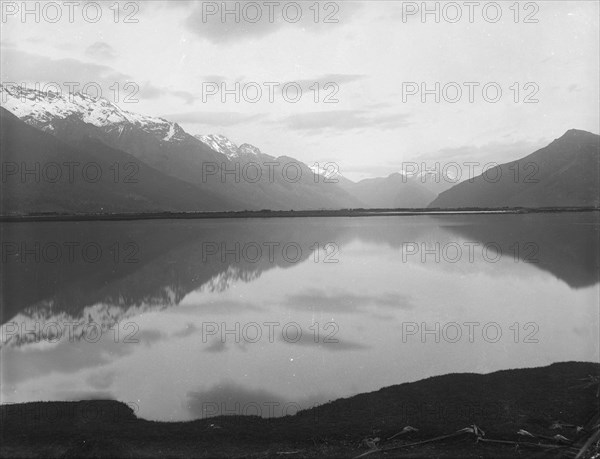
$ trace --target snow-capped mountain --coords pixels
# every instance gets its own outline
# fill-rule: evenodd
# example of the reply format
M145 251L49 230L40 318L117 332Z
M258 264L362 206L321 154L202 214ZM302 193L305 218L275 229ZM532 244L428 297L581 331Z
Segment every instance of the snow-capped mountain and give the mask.
M108 100L80 94L46 92L12 85L0 85L0 94L3 108L24 122L76 148L85 147L91 138L99 141L98 148L102 145L127 154L154 170L140 176L147 192L156 183L148 178L157 172L194 186L200 190L189 193L202 201L201 210L213 210L214 206L221 210L284 209L328 209L362 207L370 207L375 204L356 196L351 181L338 174L335 181L314 180L315 174L302 162L284 155L272 156L261 152L259 148L247 143L238 145L222 135L190 135L176 123L157 117L138 114L125 110ZM234 163L251 163L257 163L261 172L251 180L222 173L234 170ZM292 181L283 172L285 165L294 162L302 173L298 175L298 180ZM276 161L278 170L270 170L264 163ZM40 202L30 190L31 203ZM330 179L330 168L325 167L324 175ZM183 199L170 199L166 202L177 204ZM95 203L100 200L99 196L87 200ZM413 204L407 199L402 204L409 207Z
M193 136L210 147L214 150L225 155L229 158L235 157L238 151L238 146L226 137L222 135L218 134L198 135Z
M223 136L192 136L176 123L157 117L136 114L122 109L110 101L81 94L64 94L46 93L33 89L4 85L0 88L3 108L17 117L21 121L77 148L90 139L94 139L111 148L131 155L143 165L147 165L161 173L198 187L201 191L190 193L203 201L202 210L208 210L209 204L214 203L220 210L291 209L337 208L358 206L359 202L343 190L334 186L323 187L311 179L307 166L293 158L279 157L280 169L272 174L262 163L275 159L249 144L238 146ZM235 166L231 163L243 163L254 162L260 165L261 173L257 176L258 182L223 175L220 169L232 171ZM301 180L291 183L282 174L283 163L294 162L306 170ZM139 175L144 184L150 187L155 184ZM168 200L175 203L179 200Z
M246 143L245 143L241 145L240 146L238 150L238 156L253 156L257 157L263 154L260 149L250 144Z
M3 163L38 165L38 174L22 179L16 174L4 177L0 186L0 208L3 214L22 214L45 212L86 213L105 213L128 212L220 210L229 204L214 194L156 169L123 150L114 148L93 135L99 128L70 117L64 121L54 120L51 125L54 129L44 131L26 123L4 108L0 106L0 147ZM94 181L87 180L81 174L81 168L70 173L62 167L72 161L81 164L94 164L99 173ZM59 171L51 181L43 172L44 164L53 164ZM134 166L132 180L125 180L125 165ZM71 143L60 138L63 133L72 134L76 139ZM156 144L169 144L156 140L151 134L137 130Z
M197 135L193 136L210 147L214 150L227 156L231 160L247 159L248 160L256 159L263 155L259 148L247 143L242 144L239 147L233 142L225 136L218 134L211 134L207 135Z
M88 124L102 128L111 128L131 124L151 134L161 141L180 142L184 140L187 135L179 125L161 118L139 114L123 110L115 104L103 98L95 98L89 95L78 93L59 94L54 92L45 92L18 86L0 84L1 105L25 122L38 128L50 132L54 130L53 123L56 119L63 120L70 117L74 117Z
M338 166L334 163L322 163L316 162L309 166L309 168L313 173L313 174L321 176L326 179L330 180L334 180L338 179L343 178ZM329 167L324 167L326 165Z

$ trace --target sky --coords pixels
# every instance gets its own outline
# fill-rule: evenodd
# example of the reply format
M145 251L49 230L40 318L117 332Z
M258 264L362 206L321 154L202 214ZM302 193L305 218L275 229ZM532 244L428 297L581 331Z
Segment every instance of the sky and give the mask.
M287 155L310 164L336 162L340 173L354 180L390 174L414 162L418 169L453 163L502 163L528 155L573 128L599 133L600 15L598 1L479 2L470 8L468 2L342 1L310 2L208 2L192 1L82 2L2 2L0 78L4 83L56 84L66 93L76 83L93 95L99 85L103 96L129 111L164 117L180 124L189 134L222 134L238 144L249 143L274 156Z

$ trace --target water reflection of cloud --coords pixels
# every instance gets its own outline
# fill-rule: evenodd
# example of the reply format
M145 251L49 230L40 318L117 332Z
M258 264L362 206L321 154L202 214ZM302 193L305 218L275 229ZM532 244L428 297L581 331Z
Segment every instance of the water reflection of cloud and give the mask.
M203 418L221 415L256 415L264 417L279 417L287 414L292 415L301 410L310 408L330 399L331 395L320 394L296 400L291 400L277 394L264 389L248 389L236 383L225 381L206 389L187 392L187 408L194 418Z
M220 340L216 340L204 351L208 352L215 353L223 352L227 350L227 347L224 341Z
M139 344L131 343L116 343L110 338L94 343L83 341L77 341L73 342L63 341L51 348L28 349L24 351L17 349L4 349L2 353L2 385L14 384L40 376L46 376L51 373L72 374L87 368L100 368L132 353Z
M324 332L321 336L317 336L317 341L315 341L315 335L312 333L303 333L297 341L288 339L281 337L279 339L280 341L288 344L295 345L318 348L319 350L336 351L342 351L365 350L371 347L354 341L345 340L336 336L327 337L327 333Z
M57 391L55 394L58 399L68 401L93 400L115 400L118 398L113 394L106 391L82 391L78 390L70 391Z
M406 310L412 309L414 305L410 296L392 292L381 294L355 294L341 291L333 293L320 289L313 289L306 292L289 295L286 299L285 304L295 309L306 310L315 310L342 313L342 312L349 313L366 312L366 306L373 305L377 307L381 307Z
M238 301L230 299L219 299L206 302L197 303L181 304L179 308L172 310L175 314L176 312L188 314L192 313L211 314L238 314L245 311L262 311L265 309L251 301Z
M199 331L200 330L196 327L194 323L186 323L186 328L180 331L173 333L173 336L179 338L184 338L192 335Z
M144 330L131 336L131 340L139 340L139 342L145 344L146 346L150 346L160 341L166 337L161 331L157 330Z
M115 371L105 371L103 372L97 372L90 375L86 380L89 385L95 389L100 390L104 390L109 388L112 384L115 378Z

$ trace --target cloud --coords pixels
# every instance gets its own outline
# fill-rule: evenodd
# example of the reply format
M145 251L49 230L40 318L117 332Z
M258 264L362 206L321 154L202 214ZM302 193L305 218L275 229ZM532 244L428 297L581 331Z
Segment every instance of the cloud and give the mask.
M228 77L227 77L223 75L211 74L207 74L209 75L201 75L200 78L201 81L207 83L215 83L220 84L224 82L228 81Z
M372 128L383 130L402 128L410 124L408 115L399 113L387 114L381 113L377 114L366 110L334 110L336 111L318 112L311 112L289 116L283 119L281 123L290 129L298 131L307 131L315 133L319 133L325 131L343 132L353 130Z
M282 86L289 83L297 83L302 89L303 93L308 92L315 89L315 83L317 83L320 91L324 91L323 97L330 95L331 97L335 97L333 90L336 86L329 86L325 89L325 85L332 84L340 86L364 79L367 76L358 74L326 74L310 79L303 79L291 81L282 84Z
M85 51L86 55L92 58L104 60L111 60L116 57L116 53L113 47L103 42L96 42L91 45L87 47Z
M107 65L87 62L72 58L54 59L39 55L8 49L2 52L0 59L1 67L0 76L1 82L28 83L32 84L37 83L43 84L51 82L55 83L66 92L70 90L70 83L78 83L74 90L81 90L85 84L94 83L101 87L100 95L110 100L114 99L114 90L110 89L117 83L122 90L123 96L128 95L137 98L153 99L169 95L182 98L190 104L195 98L191 93L159 87L147 81L143 82L136 82L134 78ZM125 87L125 83L132 83L139 88L139 92L133 94ZM97 92L93 87L87 91L94 96Z
M246 114L238 112L216 112L194 111L192 112L185 112L165 115L165 118L180 123L195 123L213 126L230 126L253 122L262 119L267 115L263 114Z
M52 59L45 56L23 52L18 52L11 50L6 50L1 57L2 69L0 75L3 82L55 82L63 87L68 82L78 82L82 85L91 82L96 82L108 91L108 87L116 82L123 82L131 80L130 76L105 65L85 62L73 58L59 59Z
M177 97L183 99L186 104L191 104L199 98L190 92L186 91L169 89L170 88L159 87L154 85L148 81L146 81L139 85L139 92L137 97L143 99L155 99L166 96L172 96Z
M330 7L319 3L318 18L315 9L309 9L310 4L302 2L289 2L277 5L270 11L269 6L263 3L244 0L240 1L210 2L200 2L195 5L191 13L183 23L190 31L214 44L227 44L261 39L284 28L294 28L299 30L326 31L340 25L347 24L352 16L363 6L357 2L330 2Z

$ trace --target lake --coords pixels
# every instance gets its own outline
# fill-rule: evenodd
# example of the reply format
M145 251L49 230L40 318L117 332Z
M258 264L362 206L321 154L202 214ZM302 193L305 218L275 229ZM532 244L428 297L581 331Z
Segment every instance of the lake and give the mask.
M123 222L2 223L2 403L48 400L115 399L130 404L143 419L174 421L195 419L222 414L256 414L267 417L289 414L327 401L451 372L485 373L503 369L541 366L560 361L599 361L599 212L553 214L406 216L127 221Z

